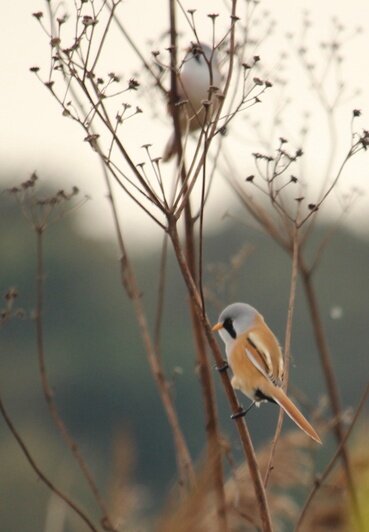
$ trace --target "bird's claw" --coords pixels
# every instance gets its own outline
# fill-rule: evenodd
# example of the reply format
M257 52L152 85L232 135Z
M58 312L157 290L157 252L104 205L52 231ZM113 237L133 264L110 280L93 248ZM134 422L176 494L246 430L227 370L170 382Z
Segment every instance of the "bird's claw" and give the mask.
M220 366L215 366L215 368L218 372L222 372L226 371L229 367L229 366L228 362L224 360L222 365Z
M231 415L231 419L233 419L234 420L245 416L247 412L244 408L239 408L241 409L237 412Z

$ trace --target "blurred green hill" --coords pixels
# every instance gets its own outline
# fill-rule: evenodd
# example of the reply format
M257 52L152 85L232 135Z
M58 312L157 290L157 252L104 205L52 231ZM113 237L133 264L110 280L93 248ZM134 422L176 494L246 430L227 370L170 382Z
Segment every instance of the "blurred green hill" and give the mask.
M45 335L47 368L59 409L105 491L113 472L112 449L114 438L122 430L133 440L135 450L134 481L145 487L144 510L156 509L160 505L175 474L175 463L171 436L148 365L129 300L121 286L117 249L113 243L89 241L76 232L73 215L48 228L45 235ZM91 505L78 471L49 418L42 396L38 371L34 323L31 316L35 305L35 237L29 225L9 198L4 194L1 199L0 228L0 287L3 295L9 287L16 287L19 293L16 304L25 310L26 318L9 321L1 329L1 394L16 425L43 470L62 487L82 498L84 504ZM345 406L356 404L368 376L368 283L369 247L367 242L341 229L331 242L316 277L316 284ZM236 300L246 301L258 308L283 343L289 288L290 265L288 257L260 231L226 221L221 233L207 236L205 240L206 283L212 291L217 288L217 296L222 306ZM168 374L173 378L173 391L185 434L194 457L200 457L204 441L203 414L186 303L186 293L174 260L170 256L165 294L165 308L161 341L163 361ZM0 480L0 518L2 530L39 531L43 529L46 509L50 495L28 466L2 420L0 420L0 450L2 461ZM293 334L291 380L291 389L300 388L314 407L325 389L303 294L299 288ZM155 314L160 254L160 249L135 261L152 329ZM273 405L267 405L258 411L251 411L247 418L255 441L261 443L273 433L277 412ZM231 439L237 438L229 416L228 406L214 370L220 414L224 433ZM227 263L244 245L248 248L245 262L226 287L222 286L221 279L231 266ZM218 309L209 304L208 309L213 320L217 319ZM339 309L340 319L331 319L332 309ZM322 227L317 229L315 241L325 232Z

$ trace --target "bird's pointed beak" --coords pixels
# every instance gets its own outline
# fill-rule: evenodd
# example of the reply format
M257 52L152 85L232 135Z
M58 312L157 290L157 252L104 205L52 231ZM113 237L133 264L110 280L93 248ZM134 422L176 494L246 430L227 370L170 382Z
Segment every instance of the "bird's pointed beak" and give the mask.
M220 330L222 327L223 329L223 323L219 322L215 324L212 328L212 332L216 332Z

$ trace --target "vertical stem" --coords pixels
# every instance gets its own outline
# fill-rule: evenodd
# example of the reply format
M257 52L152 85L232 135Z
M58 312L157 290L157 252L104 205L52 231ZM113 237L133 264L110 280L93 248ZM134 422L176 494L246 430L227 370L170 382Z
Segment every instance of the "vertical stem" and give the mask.
M107 509L98 489L95 481L82 455L76 442L71 435L59 413L54 400L53 392L49 383L46 368L43 329L43 303L44 299L43 292L44 279L43 250L43 241L44 225L39 225L34 228L36 233L37 257L36 292L36 313L35 317L38 355L39 369L44 396L52 418L56 426L65 442L70 449L79 466L82 473L87 482L94 497L103 515L102 520L105 524L107 530L116 531L108 516Z
M283 386L286 391L288 385L290 361L291 357L291 348L292 326L293 316L295 304L297 280L298 276L299 241L299 236L297 224L295 224L294 227L292 245L292 264L291 271L290 290L288 308L285 337L284 354L284 367ZM264 481L264 485L266 489L273 467L273 462L277 443L281 433L284 416L284 411L280 409L276 428L271 447L270 455Z
M307 512L315 496L334 467L343 446L345 445L355 426L359 416L368 398L369 392L369 384L367 384L363 394L354 414L349 427L347 429L343 439L342 439L335 452L324 471L319 477L319 482L316 482L312 488L308 497L306 500L295 526L295 532L297 532L300 528Z
M202 328L198 318L194 302L191 297L189 302L191 317L196 349L197 362L199 367L202 392L205 406L206 429L208 444L208 461L209 465L213 470L213 476L214 486L217 498L217 511L220 532L224 532L228 530L226 509L226 503L224 489L224 479L222 462L221 441L217 415L214 388L207 358L205 340ZM189 270L193 279L196 279L196 265L194 239L193 225L187 217L191 215L190 198L189 198L185 209L186 239L186 258Z
M335 422L333 430L338 444L341 448L340 453L347 480L349 492L355 517L358 525L358 530L364 530L351 466L348 452L346 446L341 444L345 436L341 418L342 410L342 405L337 382L335 376L330 351L323 327L319 307L311 277L311 272L307 269L300 256L300 270L307 299L316 342L319 352L332 412L335 418Z
M106 166L101 151L98 151L100 157L106 185L108 190L108 197L110 201L112 210L114 224L121 254L121 269L122 283L132 301L141 336L143 340L149 364L157 385L160 397L173 435L180 485L189 486L193 483L194 478L194 474L191 457L182 431L172 397L170 388L161 366L160 361L150 336L147 322L141 298L141 294L134 271L129 259L124 242L122 231L119 220L111 184Z
M198 362L206 415L206 428L208 440L208 453L209 465L212 469L217 505L218 526L220 532L227 532L228 528L225 497L221 447L213 385L207 359L203 333L197 318L193 302L190 298L190 309ZM178 100L176 71L177 65L177 40L175 0L169 0L170 22L171 62L171 103L173 107L173 120L177 149L177 161L181 162L182 156L181 135L179 114L175 104ZM190 198L189 196L184 207L186 242L186 257L192 275L196 280L196 265L194 239L194 230ZM184 193L187 189L186 170L182 164L181 175L182 182L185 188Z
M169 0L170 28L170 62L171 66L170 73L170 80L171 84L170 91L170 102L172 113L175 136L177 159L179 162L182 157L181 128L180 125L179 110L176 104L178 101L177 74L177 42L176 17L175 0Z
M193 307L196 312L198 322L202 324L202 329L215 360L216 364L220 367L223 363L223 358L217 343L211 330L210 324L206 316L203 312L200 295L188 267L187 262L182 252L175 222L169 219L169 232L177 259L180 268L190 297L193 302ZM263 483L249 432L245 421L242 417L235 420L239 432L242 445L249 468L252 481L255 492L263 532L272 532L272 523L267 499ZM227 374L226 372L222 372L221 377L231 408L232 412L236 413L240 411L240 406Z
M98 532L98 530L82 509L71 499L57 488L40 469L30 453L27 447L17 431L10 417L5 409L5 407L0 396L0 411L9 429L13 435L30 465L42 482L69 507L81 517L81 518L92 532Z

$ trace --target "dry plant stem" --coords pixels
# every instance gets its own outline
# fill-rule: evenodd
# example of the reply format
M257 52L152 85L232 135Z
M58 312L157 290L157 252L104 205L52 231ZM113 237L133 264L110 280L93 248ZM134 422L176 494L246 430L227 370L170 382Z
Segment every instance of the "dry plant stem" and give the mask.
M121 254L121 272L123 285L132 301L136 317L145 347L149 364L158 387L159 392L173 435L180 485L185 486L192 486L194 479L194 474L191 457L183 434L180 425L175 407L173 401L169 384L165 376L161 366L160 361L150 336L147 322L141 299L141 293L139 289L134 271L128 256L124 242L121 226L119 221L115 202L107 168L102 153L98 151L100 157L106 185L108 190L108 197L111 205L115 229Z
M190 306L193 332L195 340L197 356L197 360L199 368L201 385L205 408L205 422L207 437L207 461L212 470L213 483L216 496L217 504L218 527L220 532L227 532L229 529L227 520L226 503L224 488L224 477L222 459L222 452L220 432L217 416L214 388L211 376L209 365L207 360L205 340L202 328L197 316L196 310L192 300L190 300Z
M191 297L189 302L198 364L199 364L201 385L204 400L206 416L206 428L208 443L208 463L212 469L217 508L218 526L220 532L227 532L228 528L224 487L224 481L220 435L217 417L215 397L212 380L206 354L206 349L203 332L197 318L193 301ZM174 105L178 101L177 80L177 43L176 20L175 0L169 0L170 22L171 64L171 90L170 95L173 108L173 120L177 149L177 158L178 166L181 165L182 153L181 134L178 109ZM194 242L194 229L190 197L189 196L184 209L186 240L186 256L191 273L196 280L196 258ZM180 172L185 194L187 190L185 165L183 163Z
M210 127L208 132L206 146L206 153L209 149L212 141L216 134L217 125L228 91L232 77L235 52L235 25L238 18L236 14L237 0L232 0L231 13L230 45L229 48L229 64L223 91L223 97L219 103L218 109ZM190 180L188 175L186 181L189 183L187 192L178 197L174 205L177 217L180 215L197 180L204 163L204 153L203 152Z
M167 92L162 84L159 77L155 73L152 69L149 63L148 63L143 55L118 18L115 12L114 13L113 18L121 32L140 60L147 71L148 71L155 81L156 84L163 94L167 96ZM112 12L112 7L107 6Z
M301 526L308 509L311 503L318 491L322 486L324 482L332 470L338 459L340 455L342 448L346 443L349 437L350 436L360 414L368 398L369 394L369 384L367 384L363 394L359 403L357 407L351 423L339 445L330 461L326 467L323 473L319 476L306 501L301 512L295 528L295 532L297 532Z
M173 435L178 470L181 484L186 485L192 483L194 476L191 458L181 429L170 392L169 386L162 371L157 354L151 340L141 301L141 296L134 273L126 252L115 206L107 168L111 171L113 176L129 195L133 197L120 182L115 171L101 149L97 140L94 147L100 157L112 207L114 221L121 253L122 282L133 302L136 315L140 330L147 352L148 360L158 386L159 391ZM100 101L103 114L98 110L96 110L104 124L111 133L118 148L134 174L150 198L157 207L162 208L152 194L150 189L138 171L116 134L114 128L111 124L103 104ZM78 78L77 79L88 100L92 106L96 107L88 91ZM73 96L79 107L83 112L83 106L75 91L71 88ZM163 228L156 218L148 212L139 201L137 203ZM80 122L87 134L94 134L93 127L89 130ZM52 13L50 9L50 19L52 22Z
M170 103L172 112L174 131L175 135L176 150L178 165L182 159L182 152L181 131L178 105L176 105L179 100L177 81L177 42L176 19L175 0L169 0L170 30Z
M342 412L342 408L341 401L332 363L331 356L326 337L324 331L315 291L313 285L310 271L306 266L301 256L299 257L299 268L302 278L304 288L307 299L317 346L319 351L331 407L336 420L334 427L334 432L339 448L346 476L354 513L359 526L359 530L363 530L361 515L349 457L347 449L343 442L344 438L344 431L341 418Z
M285 337L284 352L284 369L283 388L287 390L289 375L289 371L291 356L291 346L292 326L293 316L295 304L298 273L299 245L299 234L297 225L295 223L293 232L292 249L292 263L288 309ZM280 409L276 428L271 447L270 455L266 472L265 471L264 484L266 489L273 467L273 462L277 443L281 433L284 416L284 411Z
M199 280L198 282L201 299L202 304L203 312L205 312L205 300L203 286L203 227L204 221L205 199L206 174L207 150L208 145L206 136L205 134L204 149L204 160L202 177L201 192L200 216L199 219L199 241L198 264L198 274Z
M168 235L165 232L163 239L161 254L159 274L158 293L158 300L156 314L154 333L154 344L156 352L160 355L160 341L164 303L165 284L167 268Z
M201 385L205 408L206 424L206 430L208 442L208 462L213 470L213 475L214 487L217 498L217 511L219 522L219 528L220 532L228 530L226 508L226 503L224 489L224 478L222 462L222 457L219 426L217 417L216 404L213 384L207 358L205 340L202 327L198 319L195 305L193 299L189 298L189 303L194 337L196 349L196 356L199 369ZM193 279L196 279L196 262L194 240L194 229L192 221L192 213L189 199L185 209L186 251L186 255L187 263Z
M76 442L70 434L65 424L58 411L54 398L53 392L50 386L48 379L45 361L45 356L43 332L43 288L44 278L43 255L43 242L44 226L35 226L37 245L37 258L36 299L37 297L35 318L36 328L39 369L44 396L52 418L63 439L71 451L78 464L83 475L86 480L95 499L102 513L101 522L105 523L104 527L108 530L114 531L115 530L109 519L107 509L98 489L95 481L82 455Z
M1 397L0 400L0 411L9 429L13 435L30 465L41 480L45 485L71 508L74 512L80 516L90 530L94 532L98 532L98 530L84 512L75 503L75 502L57 488L46 476L40 469L30 453L22 438L19 434L6 410Z
M216 363L219 366L223 364L223 358L217 343L211 330L210 324L206 316L203 312L200 295L190 272L185 258L182 252L175 221L174 219L169 220L169 232L177 259L180 268L190 297L193 302L197 317L198 322L202 324L203 331ZM271 517L264 487L250 436L245 421L241 417L235 420L239 432L241 441L248 464L256 496L257 504L260 515L263 532L271 532L272 528ZM223 384L233 413L239 412L241 408L226 372L221 372L221 379Z

